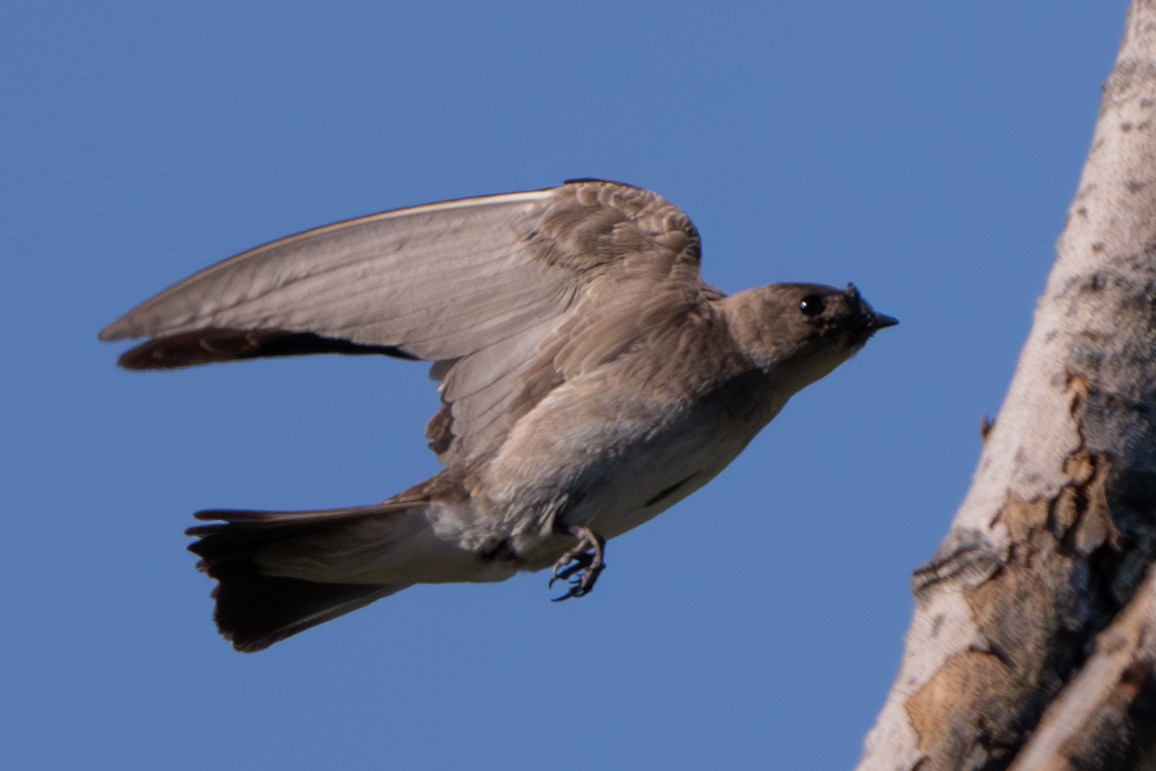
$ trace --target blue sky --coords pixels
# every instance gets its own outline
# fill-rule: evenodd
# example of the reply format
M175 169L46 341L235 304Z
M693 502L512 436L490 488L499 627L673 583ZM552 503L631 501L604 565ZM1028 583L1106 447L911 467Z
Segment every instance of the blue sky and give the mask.
M953 4L832 0L821 4L564 3L26 3L11 4L0 27L0 198L4 348L0 501L7 533L0 568L0 765L15 768L280 768L849 768L894 676L912 606L908 577L938 546L976 466L981 415L997 413L1061 232L1124 23L1125 1ZM182 532L198 508L313 508L377 502L437 470L421 436L436 399L420 364L337 357L246 363L159 374L124 373L96 332L139 301L206 265L267 240L336 219L452 197L535 188L595 175L652 187L687 210L704 236L704 275L728 291L776 281L855 282L877 309L902 319L849 364L801 394L717 481L650 524L610 543L607 571L589 599L552 605L545 575L524 575L502 585L418 587L253 656L235 654L211 627L210 581L196 572Z

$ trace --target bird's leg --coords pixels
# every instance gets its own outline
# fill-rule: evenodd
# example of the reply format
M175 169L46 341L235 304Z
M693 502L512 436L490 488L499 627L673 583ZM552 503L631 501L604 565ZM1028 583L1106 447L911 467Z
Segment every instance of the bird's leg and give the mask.
M549 583L551 587L558 580L569 580L570 588L566 594L553 600L557 602L575 597L583 597L592 590L600 574L605 569L604 554L605 539L586 526L571 526L564 531L578 538L576 546L564 553L555 564L552 577Z

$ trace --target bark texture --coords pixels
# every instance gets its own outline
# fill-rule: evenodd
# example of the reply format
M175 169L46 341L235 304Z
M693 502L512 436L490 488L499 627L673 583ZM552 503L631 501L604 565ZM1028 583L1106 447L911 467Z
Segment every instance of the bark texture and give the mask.
M916 608L900 672L866 747L860 769L940 769L1141 768L1151 759L1156 720L1153 669L1156 635L1156 580L1148 577L1156 552L1156 0L1134 0L1116 65L1105 87L1094 139L1051 274L1005 402L987 440L972 487L938 553L914 577Z

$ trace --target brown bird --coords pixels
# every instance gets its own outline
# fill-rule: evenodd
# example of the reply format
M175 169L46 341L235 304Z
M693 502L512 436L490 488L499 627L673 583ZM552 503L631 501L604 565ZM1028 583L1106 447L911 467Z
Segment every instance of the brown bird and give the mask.
M428 443L446 467L441 473L377 505L310 512L204 511L196 518L217 523L190 528L199 568L217 580L215 618L221 632L240 651L254 651L418 583L498 581L553 565L553 577L570 583L564 599L589 594L604 567L605 540L640 525L698 489L722 470L799 390L830 372L896 319L875 313L855 289L808 284L776 284L727 296L700 278L700 237L685 213L653 192L613 182L580 179L549 189L444 202L387 212L311 230L250 250L190 277L146 302L104 330L101 339L149 338L119 358L128 369L161 369L230 360L315 353L378 354L431 361L443 406L426 427Z

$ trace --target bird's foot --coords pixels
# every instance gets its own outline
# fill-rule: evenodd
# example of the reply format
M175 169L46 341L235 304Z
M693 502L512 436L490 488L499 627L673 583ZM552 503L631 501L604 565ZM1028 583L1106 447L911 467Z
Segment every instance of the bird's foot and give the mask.
M605 539L586 526L572 526L565 531L579 539L577 545L563 554L555 564L549 586L552 587L557 580L569 581L570 587L566 594L552 600L556 602L587 595L593 588L600 574L605 568L604 555Z

